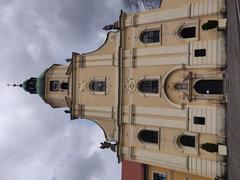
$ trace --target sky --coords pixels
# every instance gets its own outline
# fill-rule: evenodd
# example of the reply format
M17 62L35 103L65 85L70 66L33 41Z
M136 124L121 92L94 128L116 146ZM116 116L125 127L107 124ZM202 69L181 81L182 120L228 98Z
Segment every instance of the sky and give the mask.
M19 88L6 87L6 83L20 83L29 78L40 75L43 71L54 63L65 64L65 59L71 57L72 51L81 53L91 51L97 49L104 41L106 37L106 33L102 29L104 25L110 24L118 19L122 6L119 0L4 0L0 0L0 85L1 89L0 112L0 180L120 180L121 176L121 167L117 162L116 154L108 150L103 150L99 148L101 142L105 140L102 130L96 125L90 121L81 119L73 121L70 121L69 115L64 113L64 109L52 109L49 105L44 103L38 95L32 95Z

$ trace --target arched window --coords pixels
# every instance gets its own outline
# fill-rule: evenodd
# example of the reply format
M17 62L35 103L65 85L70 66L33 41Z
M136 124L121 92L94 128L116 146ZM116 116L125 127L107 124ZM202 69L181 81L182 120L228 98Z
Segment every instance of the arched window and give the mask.
M68 83L64 82L62 83L61 84L61 89L67 90L69 85Z
M138 90L142 93L159 93L159 80L148 79L144 79L140 81L139 80L138 86Z
M158 141L158 131L148 130L143 130L139 132L138 136L139 140L144 142L151 143L156 143L157 145Z
M141 42L146 43L155 43L160 42L160 31L158 30L155 30L151 31L145 31L141 34L140 38Z
M89 86L90 90L94 91L95 92L105 92L106 90L106 81L99 80L95 80L91 82Z
M184 146L193 147L195 147L195 136L187 135L182 135L181 137L180 135L179 142L180 144Z
M182 29L181 28L180 35L181 37L185 39L191 38L195 38L196 36L196 26L192 26L190 27L186 27Z
M223 80L199 80L199 82L198 80L194 86L195 91L200 94L223 94Z

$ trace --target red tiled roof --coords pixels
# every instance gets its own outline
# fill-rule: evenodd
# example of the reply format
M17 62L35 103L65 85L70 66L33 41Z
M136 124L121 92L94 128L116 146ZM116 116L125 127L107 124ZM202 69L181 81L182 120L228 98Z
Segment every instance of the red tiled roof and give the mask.
M126 160L122 162L122 180L144 180L144 165L139 163L128 161L127 162Z

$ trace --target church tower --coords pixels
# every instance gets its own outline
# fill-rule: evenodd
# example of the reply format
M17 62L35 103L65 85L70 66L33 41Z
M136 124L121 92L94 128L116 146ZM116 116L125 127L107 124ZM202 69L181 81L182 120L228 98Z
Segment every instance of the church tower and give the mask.
M37 78L31 78L22 84L23 88L32 94L39 94L44 101L54 108L64 107L69 108L71 120L82 118L91 120L98 124L103 130L107 141L116 144L116 151L119 162L126 160L138 162L148 165L148 180L170 179L177 180L207 180L224 177L226 165L225 118L225 105L227 101L225 94L227 85L224 78L226 65L225 42L225 34L224 30L226 26L225 11L225 2L221 0L178 0L177 4L175 0L163 0L161 8L149 11L129 14L122 11L118 21L112 25L106 26L104 30L117 29L108 33L107 38L103 45L95 51L81 54L73 52L68 65L61 65L55 64L45 71Z

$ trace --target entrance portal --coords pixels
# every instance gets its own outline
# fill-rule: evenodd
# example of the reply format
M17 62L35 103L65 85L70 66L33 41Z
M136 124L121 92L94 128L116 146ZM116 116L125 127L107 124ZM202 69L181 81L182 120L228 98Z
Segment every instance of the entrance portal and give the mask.
M223 94L223 80L200 80L196 82L194 86L195 91L200 94Z

